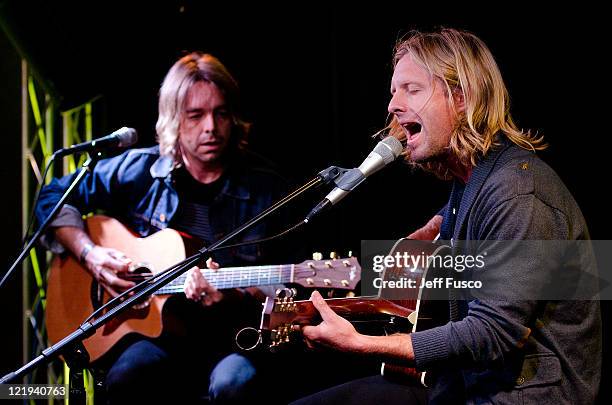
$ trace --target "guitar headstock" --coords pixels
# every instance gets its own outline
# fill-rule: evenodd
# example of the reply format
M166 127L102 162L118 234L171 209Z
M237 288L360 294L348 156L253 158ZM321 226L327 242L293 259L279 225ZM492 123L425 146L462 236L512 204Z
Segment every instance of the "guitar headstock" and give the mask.
M321 259L319 253L318 261L315 253L313 260L307 260L301 263L294 265L294 273L293 282L308 288L329 288L351 290L355 289L361 278L361 267L355 257L343 258L332 258L325 260Z
M291 341L291 334L294 333L294 326L302 324L311 324L318 317L318 313L312 305L310 301L294 301L292 292L288 289L288 294L284 292L280 294L275 298L267 298L263 310L260 331L267 331L268 335L266 340L269 347L272 350L281 345Z

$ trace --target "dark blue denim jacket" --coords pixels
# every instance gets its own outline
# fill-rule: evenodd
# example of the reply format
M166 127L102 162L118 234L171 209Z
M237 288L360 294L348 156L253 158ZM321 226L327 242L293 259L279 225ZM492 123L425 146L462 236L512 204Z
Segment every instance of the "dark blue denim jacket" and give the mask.
M130 150L112 158L101 160L82 182L52 225L84 227L81 215L94 211L100 211L119 220L144 237L167 227L177 211L179 203L179 197L173 185L173 162L171 158L160 156L159 146ZM284 179L274 172L271 164L259 156L246 151L240 151L232 159L233 164L228 168L220 195L215 199L210 209L211 226L215 240L226 234L271 205L285 194L287 185ZM53 181L42 189L39 202L35 209L39 223L45 219L76 175L72 174ZM259 246L246 246L220 253L215 259L222 265L231 265L272 259L273 255L263 252ZM236 242L268 236L283 226L277 217L261 222L242 235ZM43 239L43 243L57 254L64 249L48 233Z

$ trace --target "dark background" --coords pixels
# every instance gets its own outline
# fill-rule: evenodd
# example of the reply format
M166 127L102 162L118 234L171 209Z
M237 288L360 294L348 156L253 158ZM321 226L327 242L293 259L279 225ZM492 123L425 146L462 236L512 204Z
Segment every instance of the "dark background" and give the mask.
M242 85L246 117L254 123L250 147L277 162L284 174L299 184L331 164L347 167L358 165L375 143L368 137L385 124L391 73L391 53L396 39L409 29L448 26L469 29L487 42L500 66L511 95L513 115L520 126L542 133L552 146L541 155L556 169L582 208L594 239L610 239L609 203L604 195L609 182L608 151L611 143L608 127L609 65L602 60L610 47L601 9L578 10L571 6L536 10L533 6L460 9L456 4L451 12L440 5L429 7L376 2L376 6L326 6L308 3L268 5L210 4L204 1L130 2L104 1L89 5L75 2L0 1L0 14L5 30L0 32L0 119L4 146L2 163L4 234L2 248L3 268L7 268L17 254L20 229L20 106L20 55L26 57L49 91L61 100L60 109L67 110L101 94L94 116L95 138L124 125L139 131L141 147L154 144L158 89L168 68L185 51L198 49L218 56ZM310 233L316 236L315 248L326 252L334 249L342 254L357 250L361 239L396 239L426 221L444 203L449 186L424 173L414 173L399 163L370 179L332 211L313 224ZM19 274L0 292L4 329L0 369L3 374L19 365L20 317ZM609 305L604 302L604 327L608 329ZM319 201L317 195L308 197L309 203Z

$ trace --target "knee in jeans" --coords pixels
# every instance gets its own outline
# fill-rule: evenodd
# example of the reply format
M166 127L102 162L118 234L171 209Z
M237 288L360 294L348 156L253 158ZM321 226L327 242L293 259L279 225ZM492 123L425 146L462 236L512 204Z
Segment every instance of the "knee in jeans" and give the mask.
M246 358L238 354L232 354L220 361L213 370L210 377L209 393L211 400L219 402L231 402L245 397L250 389L256 374L256 371L252 363Z

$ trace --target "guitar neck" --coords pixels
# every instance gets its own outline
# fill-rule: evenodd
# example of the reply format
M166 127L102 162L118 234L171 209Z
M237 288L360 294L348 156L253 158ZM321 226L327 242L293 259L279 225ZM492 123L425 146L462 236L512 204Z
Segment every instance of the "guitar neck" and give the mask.
M382 299L373 296L371 297L359 297L347 298L325 299L327 303L334 312L348 320L361 317L365 318L378 315L399 316L407 319L413 311L410 309L395 303L393 301ZM294 303L297 308L295 312L307 319L311 320L319 316L317 311L311 301L295 301Z
M332 310L342 317L353 323L357 330L367 334L377 334L386 333L388 327L407 329L407 323L412 323L411 317L416 313L410 309L398 305L391 301L372 297L356 297L350 298L326 299L327 303ZM293 325L309 325L319 323L321 319L320 314L311 301L295 301L275 299L268 297L265 302L261 320L260 329L269 332L259 336L260 340L263 336L269 343L270 348L283 344L291 340Z
M253 287L289 283L294 281L294 265L286 265L234 267L223 268L217 271L206 269L200 269L203 275L209 283L217 289L223 289L247 287ZM174 294L183 293L186 274L182 274L176 279L167 285L159 289L155 294L159 295L164 294Z

